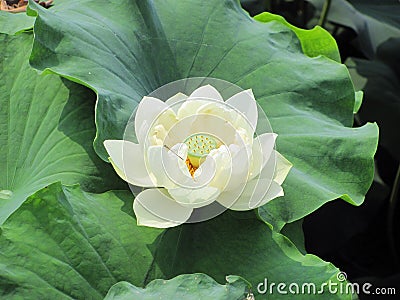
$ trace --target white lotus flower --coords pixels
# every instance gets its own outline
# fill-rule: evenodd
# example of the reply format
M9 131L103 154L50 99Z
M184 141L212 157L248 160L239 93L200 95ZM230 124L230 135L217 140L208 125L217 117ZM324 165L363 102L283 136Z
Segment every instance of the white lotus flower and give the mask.
M209 84L197 89L189 96L179 93L165 102L152 97L144 97L138 107L135 117L135 131L138 143L121 140L106 140L104 144L111 162L119 176L132 185L148 188L138 194L133 206L139 225L163 228L172 227L187 222L194 209L207 206L215 201L232 210L250 210L263 205L269 201L284 194L281 186L292 165L274 149L277 134L273 133L264 133L254 138L258 117L257 105L251 90L243 91L224 101L218 91Z

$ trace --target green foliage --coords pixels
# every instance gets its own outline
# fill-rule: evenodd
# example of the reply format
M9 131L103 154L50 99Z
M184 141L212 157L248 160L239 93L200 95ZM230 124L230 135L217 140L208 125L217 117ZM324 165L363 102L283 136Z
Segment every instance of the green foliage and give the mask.
M306 282L312 282L318 287L336 276L338 269L314 256L301 254L291 242L281 234L273 232L265 223L259 220L251 213L227 213L206 222L185 225L165 231L151 228L137 226L131 208L133 199L129 192L116 192L112 191L102 194L91 194L84 192L77 186L68 187L55 183L35 193L15 212L6 221L1 228L0 245L0 294L3 299L25 298L44 299L99 299L105 295L110 287L119 281L127 281L137 286L142 287L154 278L171 278L182 273L206 272L220 283L225 282L225 277L230 274L244 276L255 288L267 278L269 282L296 283L300 285ZM318 295L318 299L348 299L348 295L327 295ZM271 299L280 299L286 295L268 294ZM310 295L304 295L298 299L309 299Z
M39 191L30 197L1 227L0 246L0 295L2 299L102 299L113 284L125 280L141 286L146 278L146 273L152 264L152 256L148 246L154 242L161 231L153 228L138 228L131 211L133 196L128 192L109 192L102 194L91 194L83 192L78 186L68 187L55 183Z
M4 57L1 62L0 85L0 151L3 155L0 161L0 169L2 173L0 179L0 214L0 224L31 194L49 184L59 180L67 184L81 183L86 190L102 192L113 187L120 187L122 184L109 166L103 164L93 151L92 142L95 134L93 126L93 107L94 103L93 94L85 88L62 80L57 76L53 75L39 76L37 72L29 66L28 59L32 43L32 35L24 33L13 37L5 34L0 35L0 51Z
M275 232L263 222L256 219L252 213L239 213L227 212L218 217L206 222L185 225L167 230L157 245L157 252L155 256L156 267L153 271L154 278L165 277L169 278L182 273L205 272L220 282L224 282L224 277L228 274L234 274L242 276L252 284L254 289L267 278L268 282L283 283L287 284L294 283L300 286L304 283L311 282L320 287L323 283L334 279L339 270L332 265L327 263L312 255L304 255L284 236ZM350 295L332 295L327 293L323 295L318 295L319 298L334 299L347 299ZM280 299L288 296L268 291L264 297L271 299ZM310 299L311 295L298 295L298 299Z
M323 55L336 61L340 63L340 55L339 50L335 41L328 31L319 26L317 26L310 30L302 29L294 26L289 23L281 16L265 12L254 17L255 20L266 23L267 22L275 21L279 22L283 24L292 30L300 41L303 51L307 55L311 57L315 57L321 55Z
M204 274L184 274L176 277L170 280L155 280L148 284L145 289L139 288L126 282L119 282L112 287L105 298L105 300L128 300L133 299L137 300L170 299L194 300L211 298L214 300L243 300L247 295L247 284L242 278L234 278L227 276L227 285L220 285L210 277Z
M0 33L10 34L14 34L29 30L33 28L33 23L34 25L35 18L27 16L27 15L20 13L15 14L4 11L0 11Z
M373 158L376 148L378 132L376 125L369 124L360 128L352 129L355 92L346 67L323 56L311 57L304 54L300 43L295 34L284 22L255 22L239 6L238 2L213 0L203 4L195 0L183 2L169 1L79 1L79 10L74 1L62 2L58 9L51 11L35 6L39 14L35 27L36 38L30 63L42 70L49 70L73 80L92 87L98 94L96 114L97 134L95 145L96 151L103 159L107 158L102 144L103 140L113 138L121 139L128 119L141 97L165 83L186 77L205 76L220 78L237 84L243 88L252 88L257 99L268 116L274 131L278 133L277 149L293 163L294 167L284 185L285 197L272 201L260 210L260 214L278 230L287 222L292 222L310 213L325 203L340 197L353 204L360 204L372 181L373 171ZM334 43L330 40L328 50L332 53L337 53ZM330 39L325 31L319 31L326 39ZM192 18L186 18L189 10L192 14Z
M5 299L133 299L153 299L157 296L181 299L239 299L247 293L250 284L255 295L257 286L265 280L276 283L313 283L318 287L336 279L337 268L314 255L306 254L301 219L329 201L339 198L356 205L361 204L373 178L373 156L377 147L378 128L374 123L353 129L353 113L360 109L362 93L355 92L346 67L339 63L340 58L335 40L323 29L302 30L293 26L277 15L261 14L252 20L234 0L187 1L151 0L59 0L48 10L31 1L29 14L37 16L33 35L20 32L31 29L33 17L0 13L1 32L0 37L0 151L3 155L0 165L0 298ZM162 230L137 226L132 210L133 195L127 191L109 191L124 186L107 163L103 140L113 138L122 139L126 123L141 98L164 84L184 77L218 77L254 91L257 100L267 115L278 137L277 148L294 166L283 186L286 194L254 212L227 212L209 221ZM327 292L320 295L290 295L297 299L351 299L351 295L332 295ZM288 297L276 292L255 296L259 299L280 299ZM32 66L44 72L40 76L28 64L29 56ZM94 93L81 85L91 88L97 95L97 103Z

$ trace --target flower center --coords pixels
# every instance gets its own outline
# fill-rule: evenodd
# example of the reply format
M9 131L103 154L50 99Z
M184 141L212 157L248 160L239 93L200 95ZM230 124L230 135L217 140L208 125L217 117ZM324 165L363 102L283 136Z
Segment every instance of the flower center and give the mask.
M188 137L184 142L188 147L188 157L186 163L191 174L193 177L193 174L200 165L204 160L207 155L211 152L211 150L219 148L219 140L212 136L207 134L199 134L194 134Z

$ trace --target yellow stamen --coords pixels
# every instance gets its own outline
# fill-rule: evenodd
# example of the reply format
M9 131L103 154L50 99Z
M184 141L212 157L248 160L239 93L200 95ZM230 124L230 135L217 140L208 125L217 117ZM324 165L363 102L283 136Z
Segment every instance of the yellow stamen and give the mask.
M194 167L191 163L189 158L186 159L186 164L188 168L189 172L193 178L195 172L198 168L199 167Z

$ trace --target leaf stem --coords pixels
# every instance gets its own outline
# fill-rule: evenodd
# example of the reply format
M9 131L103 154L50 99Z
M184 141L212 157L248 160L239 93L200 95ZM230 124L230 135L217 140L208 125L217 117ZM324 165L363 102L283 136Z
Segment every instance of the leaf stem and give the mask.
M320 18L318 24L319 26L324 27L325 25L326 20L328 15L332 0L326 0L323 6Z
M387 225L388 229L388 236L390 244L395 260L396 266L399 262L399 258L397 254L396 247L396 242L395 244L393 225L394 227L394 219L396 206L399 194L400 182L400 164L399 164L394 182L389 200L388 215L388 221Z

